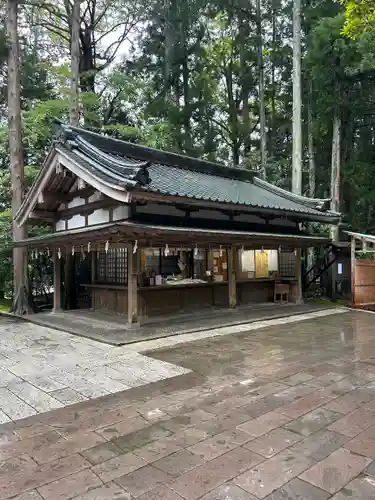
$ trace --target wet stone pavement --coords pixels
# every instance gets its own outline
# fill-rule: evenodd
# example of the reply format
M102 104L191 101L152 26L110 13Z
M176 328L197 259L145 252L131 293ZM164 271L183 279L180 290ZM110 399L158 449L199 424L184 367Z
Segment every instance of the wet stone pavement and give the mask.
M375 317L373 313L338 310L336 314L307 318L303 321L285 319L267 327L245 331L242 325L238 332L226 335L190 338L190 342L167 341L142 347L142 355L148 359L184 369L181 374L125 390L0 425L0 499L35 500L257 500L352 500L375 499Z

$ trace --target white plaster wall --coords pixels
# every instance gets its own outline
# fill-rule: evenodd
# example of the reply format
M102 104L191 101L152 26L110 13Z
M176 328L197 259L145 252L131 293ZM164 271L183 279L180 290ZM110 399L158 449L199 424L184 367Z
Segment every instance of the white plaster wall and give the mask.
M65 230L65 220L60 220L58 222L57 220L55 227L57 232L58 231Z
M92 214L88 215L88 226L94 225L97 224L105 223L109 222L109 210L100 209L96 209Z
M81 215L76 215L69 219L68 220L68 229L72 229L82 227L86 226L85 225L85 217Z
M114 208L113 213L113 221L126 219L129 218L129 206L124 204Z

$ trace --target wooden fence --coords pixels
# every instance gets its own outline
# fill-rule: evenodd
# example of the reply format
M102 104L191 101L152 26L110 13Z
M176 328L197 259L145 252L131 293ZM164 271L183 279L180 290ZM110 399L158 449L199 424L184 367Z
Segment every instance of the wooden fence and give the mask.
M369 259L355 259L352 263L352 297L353 305L358 306L373 304L375 304L375 260Z

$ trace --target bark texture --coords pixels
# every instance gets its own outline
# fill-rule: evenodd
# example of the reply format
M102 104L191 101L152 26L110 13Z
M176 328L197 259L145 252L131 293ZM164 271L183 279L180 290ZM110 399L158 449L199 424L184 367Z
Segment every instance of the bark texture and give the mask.
M21 125L21 93L20 60L20 51L18 29L18 0L8 0L7 7L7 22L8 66L8 119L9 141L10 163L12 194L13 240L18 241L24 239L26 235L25 226L19 227L17 223L14 221L14 217L21 205L23 199L24 179L24 162L22 146ZM14 286L13 311L17 314L25 314L29 311L27 296L27 283L26 254L24 248L13 248Z
M294 0L293 3L293 139L292 162L292 192L298 194L302 194L302 129L301 106L301 0Z
M79 124L79 97L80 75L80 45L79 41L80 33L80 8L81 0L74 0L73 7L71 13L71 88L70 117L70 121L71 125L78 126Z
M257 29L257 35L258 41L257 45L258 57L259 100L259 110L260 132L260 146L261 168L261 174L263 179L266 179L267 148L266 125L266 115L265 98L264 77L263 52L262 22L261 11L261 0L257 0L256 7Z
M338 108L337 110L336 108L333 120L332 149L331 176L331 210L337 212L340 210L340 181L341 159L340 151L341 139L341 119ZM331 226L331 237L333 241L338 239L338 226Z
M316 181L315 158L314 140L313 131L313 121L312 98L312 84L310 79L309 88L309 97L307 115L307 123L308 145L308 153L309 175L309 197L314 198L315 196ZM309 248L307 254L307 269L311 269L314 264L314 248Z

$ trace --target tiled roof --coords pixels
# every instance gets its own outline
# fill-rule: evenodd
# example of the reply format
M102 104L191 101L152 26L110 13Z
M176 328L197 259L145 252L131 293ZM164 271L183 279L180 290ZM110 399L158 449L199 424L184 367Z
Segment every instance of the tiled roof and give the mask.
M323 209L327 200L315 200L298 196L258 179L254 172L236 168L229 168L222 165L133 144L110 138L78 128L62 126L62 139L56 145L56 149L62 151L90 173L105 182L140 191L145 191L180 197L260 208L269 209L286 213L297 213L307 215L314 220L339 219L339 215Z
M282 210L287 211L300 212L321 215L321 211L300 204L282 197L278 195L266 190L258 185L255 178L253 182L247 181L241 181L229 178L217 177L213 175L188 170L184 170L174 167L158 164L152 164L148 169L151 181L148 187L149 190L167 195L184 196L191 198L250 206Z

